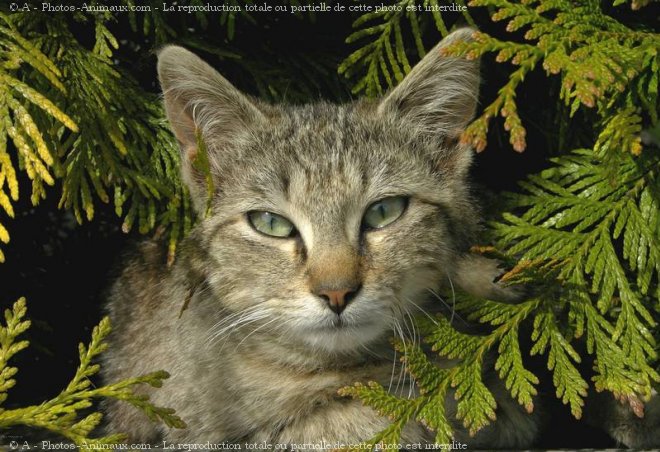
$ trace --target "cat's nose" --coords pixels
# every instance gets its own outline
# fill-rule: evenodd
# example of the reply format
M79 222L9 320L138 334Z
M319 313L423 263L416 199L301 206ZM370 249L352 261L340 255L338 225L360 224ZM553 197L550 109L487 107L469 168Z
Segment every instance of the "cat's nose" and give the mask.
M352 301L355 297L361 286L353 286L355 287L336 289L323 289L316 291L316 295L325 300L329 308L337 314L341 314L350 301Z

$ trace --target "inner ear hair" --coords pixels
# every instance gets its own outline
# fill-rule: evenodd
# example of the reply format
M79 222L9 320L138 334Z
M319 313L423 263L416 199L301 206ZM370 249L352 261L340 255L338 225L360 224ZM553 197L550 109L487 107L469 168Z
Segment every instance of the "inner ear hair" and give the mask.
M167 46L158 53L158 74L162 89L166 114L180 147L182 155L181 162L182 179L190 191L196 210L205 212L210 194L208 176L218 177L222 160L230 158L229 153L242 143L251 128L257 127L265 118L258 107L209 65L196 55L181 47L175 46ZM206 150L204 174L200 176L198 164L200 137Z
M264 116L256 105L209 65L196 55L179 46L168 46L159 51L158 72L163 94L166 113L174 132L184 151L196 147L196 130L200 131L210 147L216 142L228 143L247 128L264 119Z
M476 110L479 87L479 61L444 55L444 49L458 41L471 41L474 31L466 27L450 34L431 50L411 71L398 86L383 99L378 107L378 114L383 115L392 115L407 122L424 134L451 136L459 136L473 117Z

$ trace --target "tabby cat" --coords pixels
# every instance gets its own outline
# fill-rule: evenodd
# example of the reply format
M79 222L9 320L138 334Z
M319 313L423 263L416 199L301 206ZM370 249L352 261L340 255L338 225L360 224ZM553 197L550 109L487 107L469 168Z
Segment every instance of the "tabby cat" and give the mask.
M149 393L156 404L175 408L189 427L176 430L152 423L144 414L125 404L108 404L111 430L127 432L133 441L186 443L233 442L249 448L249 443L285 444L294 449L304 444L356 444L386 427L389 421L356 400L339 396L337 388L372 379L401 394L414 394L415 386L399 378L398 360L393 360L388 340L412 315L441 302L432 294L452 284L477 295L512 301L516 294L492 282L499 272L496 262L467 253L479 219L466 182L473 151L457 139L475 113L480 78L478 62L443 55L442 49L453 41L471 39L472 30L462 29L451 34L429 53L396 88L379 100L359 100L342 106L321 102L303 106L271 105L242 94L205 62L181 47L169 46L159 53L158 69L167 115L181 149L182 177L190 192L200 220L181 246L174 266L165 267L158 243L144 243L112 288L109 309L115 329L104 367L109 381L164 368L172 375L163 388ZM456 421L455 438L471 447L516 448L532 444L539 429L537 415L528 415L508 395L497 378L486 378L498 401L497 421L470 438ZM404 429L403 443L431 443L435 435L413 422ZM201 141L207 153L212 185L196 163ZM447 417L456 418L453 397L447 397Z

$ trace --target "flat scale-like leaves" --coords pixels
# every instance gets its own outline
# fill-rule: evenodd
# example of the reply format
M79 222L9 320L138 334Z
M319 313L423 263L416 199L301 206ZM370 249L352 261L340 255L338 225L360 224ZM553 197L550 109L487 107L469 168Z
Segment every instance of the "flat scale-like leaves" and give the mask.
M13 204L18 200L19 188L16 166L26 172L32 183L32 201L34 205L45 196L45 185L54 185L53 167L55 163L54 150L43 135L44 125L38 123L38 113L44 114L52 121L58 123L74 132L78 130L77 124L52 101L52 96L48 96L22 81L19 74L26 65L37 74L55 91L61 94L65 89L60 80L61 73L52 61L16 30L7 16L0 14L0 210L11 218L15 215ZM0 243L9 243L9 234L5 226L0 221ZM14 155L8 147L10 141L18 153ZM4 262L4 254L0 248L0 263Z
M23 425L44 429L56 434L80 447L95 445L116 443L126 438L120 432L112 433L98 438L93 432L102 420L102 413L95 411L88 413L95 399L117 399L131 404L140 409L152 419L175 428L185 428L185 423L170 409L157 406L150 401L148 396L135 394L134 387L146 384L155 387L160 387L169 374L161 371L98 387L93 386L90 378L100 371L99 365L92 362L108 347L104 340L110 332L110 322L105 318L93 329L91 341L88 346L79 344L79 352L80 364L72 380L60 394L38 405L8 409L0 409L0 428L7 428L18 425ZM0 326L0 403L6 399L8 390L15 385L14 375L18 372L16 368L8 366L7 362L13 355L29 346L28 341L16 339L30 327L30 321L24 319L27 311L25 299L20 299L9 309L5 310L5 324Z
M657 232L657 181L658 155L636 157L629 153L619 154L617 171L614 177L603 156L602 147L596 150L581 150L555 160L556 166L529 180L525 187L530 194L518 206L530 206L521 216L506 215L503 222L495 226L501 240L525 261L553 259L559 267L559 279L578 287L592 295L573 293L578 300L568 298L567 303L590 303L593 298L597 310L589 307L586 314L581 314L578 331L583 331L586 318L590 349L602 350L596 369L609 375L597 375L598 386L630 394L635 393L648 394L650 381L658 380L658 374L647 364L656 359L656 343L651 331L657 325L645 300L652 286L657 284L660 273L659 261L660 245ZM603 316L614 313L615 321L613 325ZM619 383L612 383L616 375ZM618 359L607 359L617 354ZM633 371L638 374L632 379Z

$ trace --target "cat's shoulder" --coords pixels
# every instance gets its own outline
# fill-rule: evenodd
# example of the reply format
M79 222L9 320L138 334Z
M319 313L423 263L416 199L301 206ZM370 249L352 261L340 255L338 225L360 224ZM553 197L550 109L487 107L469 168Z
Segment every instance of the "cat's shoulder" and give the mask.
M147 314L158 307L158 299L156 295L159 291L163 281L167 280L168 275L171 271L167 263L167 244L160 238L151 238L138 241L128 246L122 255L114 269L115 276L113 282L109 287L106 310L108 314L121 322L121 318L134 316L139 313Z

